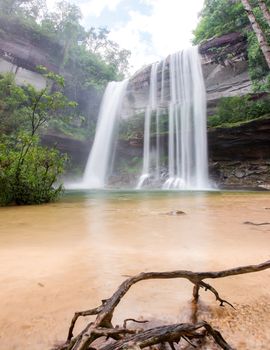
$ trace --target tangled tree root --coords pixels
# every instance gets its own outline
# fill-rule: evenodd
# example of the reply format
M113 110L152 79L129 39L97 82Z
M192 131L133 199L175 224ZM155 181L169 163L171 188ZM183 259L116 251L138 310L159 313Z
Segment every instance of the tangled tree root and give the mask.
M202 288L213 293L221 306L227 304L233 307L231 303L221 298L216 289L203 281L206 279L214 279L261 271L270 268L270 260L261 264L245 266L217 272L195 272L182 270L167 272L146 272L130 277L123 282L109 299L103 300L101 305L93 309L85 311L76 312L71 322L66 343L57 347L56 350L93 350L92 343L97 339L101 337L114 340L101 346L98 350L113 350L128 349L139 350L157 344L163 345L167 343L172 350L175 350L174 343L178 343L183 339L194 346L193 341L211 336L222 349L229 350L233 348L227 343L219 332L213 328L206 322L184 323L162 326L146 330L140 329L135 330L127 327L127 322L131 321L140 323L148 321L137 321L133 319L128 319L124 321L123 327L113 326L112 321L113 314L115 309L132 285L144 280L155 279L166 279L183 278L188 280L194 285L193 292L194 303L197 303L199 296L199 290ZM76 322L80 316L90 316L95 315L95 321L88 324L78 335L74 336L73 333Z

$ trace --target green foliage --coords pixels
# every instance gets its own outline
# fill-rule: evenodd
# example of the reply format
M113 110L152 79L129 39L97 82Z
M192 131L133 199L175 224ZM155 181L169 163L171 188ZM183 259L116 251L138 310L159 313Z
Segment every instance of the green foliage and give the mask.
M129 118L121 120L119 130L120 137L122 140L139 139L143 139L143 134L145 117L144 113L140 113ZM161 134L167 132L168 128L168 114L165 110L160 113L158 118L159 122L159 131ZM156 112L154 112L151 117L151 132L153 136L157 131L156 123Z
M83 42L83 44L87 50L94 54L96 54L105 62L110 65L114 67L114 68L122 79L124 76L124 74L128 72L128 60L130 56L130 51L124 49L120 49L119 45L115 42L109 39L109 33L110 33L108 29L103 27L97 28L91 27L87 33L86 31L86 36Z
M119 162L116 166L121 174L130 175L136 175L140 173L142 168L142 157L138 157L134 156L136 157L130 157L126 159L123 159L119 160Z
M263 77L268 69L268 68L263 55L260 48L258 41L254 32L249 32L248 35L248 50L249 70L249 74L251 79L256 80L254 79L259 79Z
M255 119L260 117L270 112L270 101L269 97L263 99L257 100L253 100L248 96L237 96L233 97L229 97L221 99L218 105L218 107L215 115L208 117L208 126L215 127L222 126L226 124L231 124Z
M128 59L130 55L129 51L124 49L120 49L119 45L113 41L109 39L109 31L105 28L96 28L92 27L87 31L81 26L80 22L82 15L78 6L63 0L56 3L56 7L54 12L47 12L43 17L40 25L42 32L55 36L62 46L62 59L60 63L63 67L70 69L74 60L79 67L87 68L89 63L92 64L94 73L101 68L101 77L104 71L113 71L115 80L123 76L128 70ZM84 76L88 82L92 79L91 72L83 70ZM104 85L104 79L103 79L98 85ZM95 73L93 79L95 85L96 77ZM108 81L105 72L105 80Z
M215 0L206 0L200 16L200 20L198 25L194 32L194 37L193 42L197 44L207 39L229 33L230 32L240 32L247 35L248 41L248 52L249 74L254 84L255 91L269 90L266 77L269 71L263 55L260 48L257 37L251 28L247 15L240 0L239 1ZM270 43L270 29L264 18L256 0L250 0L251 4L253 7L253 11L259 24L263 30ZM266 4L270 7L270 0L265 0Z
M50 64L58 67L61 74L65 75L66 84L64 91L69 98L78 102L79 115L85 115L87 129L91 126L91 119L94 119L98 106L91 106L95 104L95 100L100 100L100 93L109 81L122 79L128 70L128 60L130 55L129 51L122 49L113 41L109 39L109 31L105 28L92 28L87 31L80 23L82 16L79 7L75 4L64 0L56 2L54 10L50 11L44 6L45 0L40 1L40 11L36 11L36 15L28 14L34 9L37 4L37 0L0 0L0 37L9 39L14 36L15 38L19 36L27 42L30 42L43 49L48 53Z
M20 133L16 142L5 139L0 142L0 205L15 204L37 204L44 203L55 200L62 192L62 185L54 185L59 175L62 174L66 160L57 150L44 148L38 145L38 138L25 133Z
M200 20L196 28L193 32L194 36L193 43L198 44L205 40L232 32L246 32L250 27L250 23L241 1L239 0L205 0L203 9L200 14ZM262 27L266 29L267 25L264 20L256 0L251 0L250 2L253 7L257 19ZM266 0L266 4L270 6L270 1Z
M254 91L270 91L270 86L267 82L268 80L267 76L269 73L269 69L264 56L261 50L257 37L253 31L247 32L248 44L248 55L249 71L249 75L253 83ZM260 12L257 9L257 19L267 38L270 43L270 28L263 19Z
M77 106L77 103L73 101L69 101L65 95L60 91L56 90L52 93L51 90L48 86L38 92L33 86L29 85L25 88L25 92L27 96L29 114L29 118L31 122L31 134L34 135L39 128L45 125L46 126L50 125L51 120L58 118L61 119L66 119L70 117L71 109ZM64 81L62 77L56 74L51 72L47 72L45 76L55 83L61 86L64 86ZM54 90L56 87L54 84Z
M27 109L26 107L27 97L23 89L15 84L14 75L10 74L5 75L0 77L0 133L10 133L15 130L23 126L26 119Z
M115 68L113 66L106 63L96 54L89 52L87 52L83 46L78 46L73 49L70 53L69 59L66 65L72 75L73 79L70 81L68 83L70 87L77 90L93 88L98 90L102 90L108 81L118 80Z
M126 119L122 119L120 123L119 132L120 138L124 140L134 139L143 137L142 133L144 129L144 113L141 113Z
M22 16L34 19L34 20L38 18L45 9L46 7L46 1L44 0L0 0L0 12L7 15L11 15Z
M249 23L248 17L246 15L243 7L241 2L234 2L226 0L206 0L202 11L200 15L200 19L199 23L194 31L194 38L193 42L197 44L206 39L207 39L229 33L230 32L235 32L240 31L248 25Z
M0 205L4 205L12 203L21 204L43 203L51 201L57 198L62 193L62 185L55 186L58 176L63 172L66 161L66 156L61 155L57 150L44 148L39 145L39 139L37 135L41 129L49 125L55 120L65 120L69 117L68 111L76 106L76 103L68 100L61 91L57 90L55 84L53 92L48 86L38 92L33 86L20 87L15 84L14 77L9 74L0 77L0 131L2 135L0 142ZM61 86L65 86L63 78L40 67L39 68L50 81Z
M49 126L53 119L71 120L74 112L74 108L77 104L73 101L69 101L65 95L54 86L55 91L51 92L50 85L38 91L33 86L29 85L23 87L17 86L14 79L14 75L11 74L0 76L0 132L7 134L20 130L28 130L33 136L42 127ZM63 86L64 82L62 77L49 71L48 73L46 69L40 67L39 69L43 70L45 77L49 78L51 82Z
M62 59L60 63L63 65L67 62L69 55L70 50L75 46L77 46L78 40L82 40L84 38L85 34L84 28L80 24L80 20L82 17L79 7L66 1L63 0L56 3L55 12L47 12L44 16L41 22L41 29L47 33L51 33L55 36L62 47Z
M86 126L88 127L82 127L80 126L85 124L85 118L79 115L77 116L75 121L73 116L70 121L71 122L67 122L67 117L65 120L61 119L53 119L50 123L50 128L72 138L73 139L75 139L83 141L87 139L93 139L95 135L96 126L95 122L90 120L88 125Z
M121 48L109 38L109 31L105 28L91 28L87 31L80 23L82 15L78 6L72 2L61 0L55 3L54 11L47 10L45 0L0 0L0 36L5 40L15 39L19 38L34 45L47 53L49 58L48 66L57 68L65 78L65 86L63 86L54 73L49 73L41 69L36 69L54 81L52 88L54 92L55 85L62 86L60 93L77 102L76 115L74 115L74 109L63 100L63 96L55 94L53 102L46 92L50 92L50 85L45 91L38 94L31 92L31 88L23 93L27 95L26 99L31 98L33 102L41 99L40 103L49 106L46 112L42 105L42 112L37 110L33 111L35 116L34 125L48 126L76 138L85 139L93 136L100 100L105 87L109 81L121 80L128 70L130 52ZM26 113L30 119L32 103L24 109L15 106L10 113L14 118L10 119L6 110L6 118L0 120L0 130L7 132L17 127L24 126L18 119L26 120ZM52 113L50 106L51 102L59 104L59 108ZM59 103L61 99L64 103L61 108ZM32 126L28 122L27 129ZM17 110L17 115L15 119L15 110Z

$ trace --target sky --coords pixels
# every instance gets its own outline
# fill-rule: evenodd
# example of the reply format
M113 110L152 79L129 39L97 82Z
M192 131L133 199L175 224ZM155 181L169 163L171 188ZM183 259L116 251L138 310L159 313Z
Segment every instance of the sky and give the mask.
M198 15L202 8L204 0L76 0L69 0L81 8L83 16L82 24L88 29L91 27L107 27L110 31L110 38L119 44L121 48L129 49L132 53L130 62L131 68L131 74L145 65L159 60L174 52L191 45L192 32L195 28L198 21ZM54 0L47 0L49 7L52 7Z

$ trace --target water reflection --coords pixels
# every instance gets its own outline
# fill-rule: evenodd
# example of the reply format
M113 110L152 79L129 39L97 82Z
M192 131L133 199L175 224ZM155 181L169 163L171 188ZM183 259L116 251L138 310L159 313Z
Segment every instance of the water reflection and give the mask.
M69 320L75 310L86 309L98 305L101 299L109 297L126 276L143 271L172 270L176 269L213 270L228 268L233 266L260 262L269 259L270 227L244 225L245 221L262 222L269 221L269 212L265 208L270 207L269 195L265 193L194 193L93 191L81 193L71 192L60 202L49 205L0 209L0 300L1 305L0 328L1 346L6 349L47 348L56 340L65 338ZM267 349L270 339L269 329L270 321L265 315L270 310L269 301L270 273L266 271L262 273L214 281L213 285L221 292L222 296L237 305L237 311L217 308L213 297L204 293L199 312L199 317L210 320L219 326L238 349ZM187 281L146 281L134 287L123 301L115 316L115 321L119 322L127 316L138 318L142 316L167 321L187 321L190 316L190 302L192 287ZM265 331L258 327L255 319L259 313L265 323L260 325ZM181 215L166 215L177 210L186 213ZM236 327L235 318L241 323L241 327ZM253 335L246 331L252 325Z

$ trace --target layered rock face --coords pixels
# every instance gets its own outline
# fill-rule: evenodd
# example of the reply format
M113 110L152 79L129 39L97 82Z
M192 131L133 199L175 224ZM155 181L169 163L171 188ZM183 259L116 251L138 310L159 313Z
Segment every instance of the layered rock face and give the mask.
M210 177L219 185L227 187L234 186L260 187L269 189L270 183L270 116L248 122L241 125L228 128L216 128L208 130ZM246 56L246 41L244 37L236 33L232 33L209 41L201 46L200 50L203 58L203 67L207 92L208 108L208 114L210 115L214 112L216 104L221 97L238 96L244 95L252 92L251 83L248 74L248 64Z
M38 89L43 89L46 85L46 81L42 75L38 73L36 67L41 65L46 67L51 71L58 72L58 66L51 60L51 52L61 52L62 50L59 44L51 41L47 38L41 35L38 37L31 32L30 30L19 25L15 22L11 23L7 19L1 18L0 23L0 73L5 73L9 72L14 73L16 82L21 85L27 84L31 84Z
M207 95L208 109L208 115L212 115L218 102L221 97L241 96L251 92L251 82L248 75L248 64L246 55L247 45L246 39L238 33L232 33L227 35L207 41L206 43L201 45L199 49L202 56L202 67L204 76Z
M38 91L46 87L47 82L43 75L38 72L37 66L44 66L50 71L57 73L60 72L60 64L63 54L63 48L59 43L55 42L44 36L14 23L10 23L1 17L0 22L0 73L13 73L15 76L15 80L18 85L23 85L32 84ZM62 152L68 154L74 167L83 167L86 162L88 156L91 143L90 141L81 141L57 132L49 130L46 134L41 136L42 144L51 147L56 147ZM103 94L99 92L96 95L92 90L87 93L80 91L78 100L82 100L88 115L92 115L95 120L98 113L100 102ZM72 79L69 72L65 71L61 73L66 79Z
M218 101L222 97L237 96L246 94L251 92L251 82L247 73L248 64L246 58L246 51L247 45L246 38L237 32L207 41L198 48L202 58L202 67L205 83L207 95L208 109L208 114L211 115ZM131 116L143 110L148 103L151 65L150 65L137 72L131 77L128 89L128 96L123 113L124 116ZM165 73L165 81L164 85L165 89L165 102L169 95L169 60L166 58ZM160 64L158 71L158 88L161 89L161 76L162 64Z
M59 134L55 132L49 132L46 134L41 136L41 141L42 145L49 147L56 147L60 152L68 154L72 161L72 166L79 168L86 163L92 143L91 141L85 141L77 140L67 136Z
M222 185L258 186L269 189L270 181L270 115L268 119L267 117L248 122L236 127L228 128L217 128L208 130L209 155L210 163L210 173L213 180Z
M270 186L270 119L260 119L237 127L209 129L208 136L210 167L211 177L219 184L232 185L230 184ZM208 115L214 114L217 103L221 97L244 95L251 92L251 83L248 76L246 50L247 45L245 37L236 32L207 41L199 47L202 58L202 66L207 93ZM50 60L50 55L44 45L27 38L21 39L13 35L6 37L0 37L0 72L14 72L19 84L30 83L41 89L46 83L43 77L34 70L37 65L43 65L54 71L59 70ZM148 101L148 96L151 66L147 66L136 73L131 78L128 88L128 92L123 111L123 117L131 117L143 111ZM43 143L47 145L56 145L60 150L69 154L77 166L85 163L89 152L90 142L76 141L62 135L48 134L43 137ZM120 154L123 159L142 157L142 139L123 141L119 143ZM169 94L169 63L167 59L165 69L165 101ZM161 81L161 64L159 70L159 85ZM164 142L166 148L166 140Z
M213 185L222 188L259 188L270 189L270 116L264 118L251 121L238 126L227 128L218 128L208 129L209 175ZM121 159L125 159L127 163L132 159L141 158L143 153L143 144L142 140L119 141L118 151ZM126 173L120 180L123 182L136 183L133 174ZM160 140L164 147L168 147L166 135Z
M219 185L261 186L268 187L270 183L270 118L260 119L236 127L208 129L209 167L211 179ZM222 97L241 96L252 92L251 83L248 75L247 46L246 38L237 32L207 41L198 48L202 57L202 65L207 95L207 107L208 115L212 115L215 111L218 102ZM151 66L148 66L136 73L130 80L128 98L122 115L131 117L143 111L148 101L148 95ZM169 95L169 61L167 60L165 68L165 100ZM131 140L130 146L137 146L137 155L141 156L142 139ZM123 155L129 157L134 151L129 153L128 148L122 148ZM159 68L158 84L161 85L161 74L162 64ZM164 142L166 148L166 136Z

